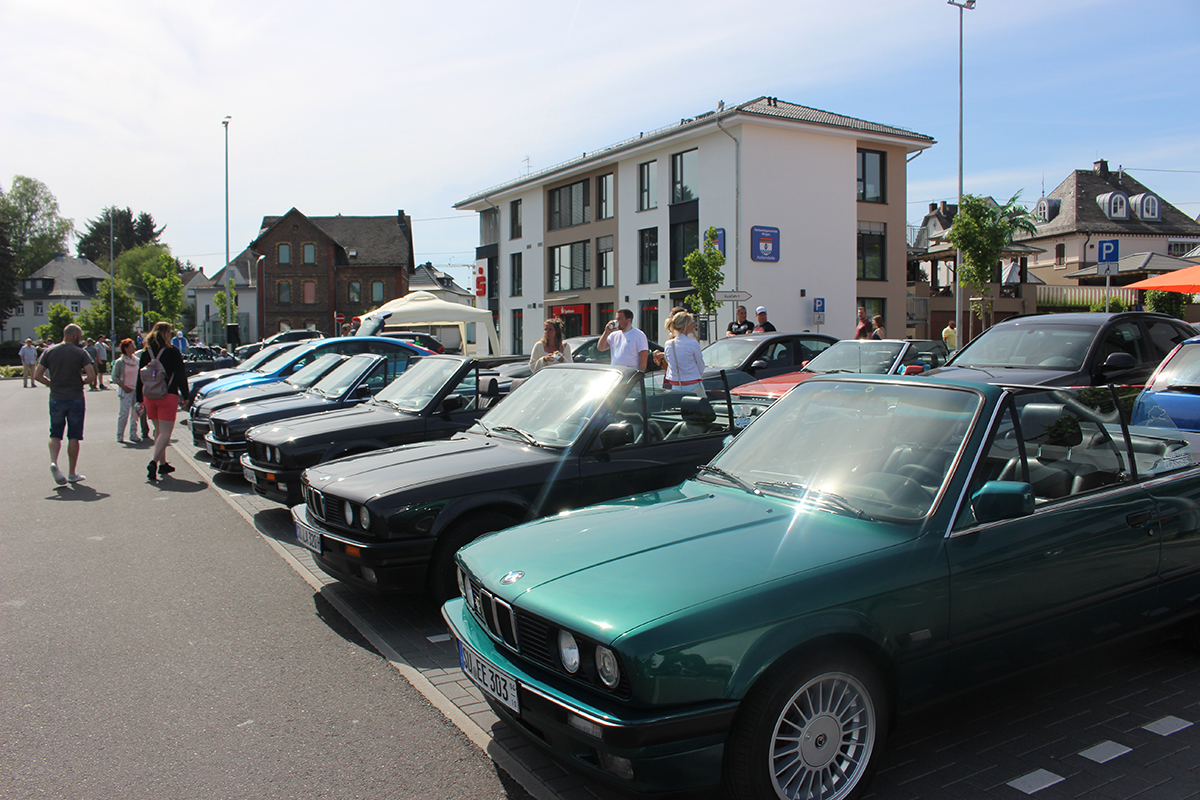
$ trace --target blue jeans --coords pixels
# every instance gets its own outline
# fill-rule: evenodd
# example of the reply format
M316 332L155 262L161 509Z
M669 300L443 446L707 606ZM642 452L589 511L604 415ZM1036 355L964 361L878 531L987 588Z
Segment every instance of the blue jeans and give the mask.
M57 400L51 397L49 401L50 421L50 439L63 439L64 426L66 428L67 438L71 440L82 440L85 414L85 400L82 398L70 400Z

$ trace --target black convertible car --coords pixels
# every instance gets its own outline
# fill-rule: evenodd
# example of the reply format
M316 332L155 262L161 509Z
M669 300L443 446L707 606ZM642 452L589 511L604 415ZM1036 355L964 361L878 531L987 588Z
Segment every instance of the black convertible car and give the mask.
M305 502L292 508L299 542L313 551L322 570L352 585L375 589L425 589L438 600L457 591L452 556L461 546L483 534L568 509L676 485L719 452L732 429L728 405L715 409L705 397L647 386L642 374L630 368L566 363L545 368L518 386L505 401L483 416L472 428L447 440L420 443L342 459L306 470L301 481Z
M294 417L347 408L367 400L382 390L406 367L408 363L379 355L363 353L350 358L307 390L301 393L232 406L215 413L209 418L211 430L205 437L205 445L211 457L212 466L219 471L242 475L240 455L247 450L246 436L249 429L257 425Z
M247 436L248 451L241 456L242 471L260 496L291 506L302 501L299 478L304 469L337 458L415 442L443 439L468 428L503 397L496 376L480 370L479 361L466 357L434 355L416 363L372 399L352 408L291 419L254 428Z

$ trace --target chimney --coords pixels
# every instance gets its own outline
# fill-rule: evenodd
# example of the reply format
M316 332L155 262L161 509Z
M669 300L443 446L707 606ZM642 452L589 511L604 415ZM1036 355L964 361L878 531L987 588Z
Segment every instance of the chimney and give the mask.
M940 214L945 215L947 214L947 204L944 200L939 202L938 206L938 210Z
M1094 162L1094 171L1098 176L1107 181L1109 178L1109 169L1107 161L1103 159Z
M937 203L931 202L929 205L929 213L933 213L937 211L938 207Z

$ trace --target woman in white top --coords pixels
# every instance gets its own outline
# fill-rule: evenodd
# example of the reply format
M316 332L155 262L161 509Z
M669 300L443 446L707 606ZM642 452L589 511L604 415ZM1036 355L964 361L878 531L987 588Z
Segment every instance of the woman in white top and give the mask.
M693 315L686 311L680 311L670 317L665 325L670 337L664 348L664 356L666 375L664 386L668 388L694 389L701 392L701 382L705 368L700 346L694 337L695 327Z
M570 347L564 341L565 326L560 318L554 317L545 321L543 338L534 344L531 352L530 363L531 372L535 373L545 366L557 363L570 363L572 359Z
M120 342L120 356L115 359L111 376L112 381L117 387L120 400L118 419L117 441L123 443L125 430L128 424L130 442L135 444L141 442L138 433L139 416L131 413L134 407L138 372L138 361L133 355L135 345L133 341L127 338Z

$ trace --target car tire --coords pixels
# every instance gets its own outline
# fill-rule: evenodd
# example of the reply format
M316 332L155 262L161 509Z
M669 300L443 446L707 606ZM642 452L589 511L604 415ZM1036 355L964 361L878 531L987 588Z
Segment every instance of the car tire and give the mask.
M853 653L836 651L806 657L768 673L744 700L726 742L722 782L723 794L736 800L775 797L788 799L818 797L824 800L849 800L865 794L883 752L889 720L888 696L876 670L867 660Z
M462 547L483 535L517 525L518 521L507 514L482 512L453 523L447 530L440 534L429 564L426 582L426 591L439 605L458 594L458 589L455 571L454 555Z

